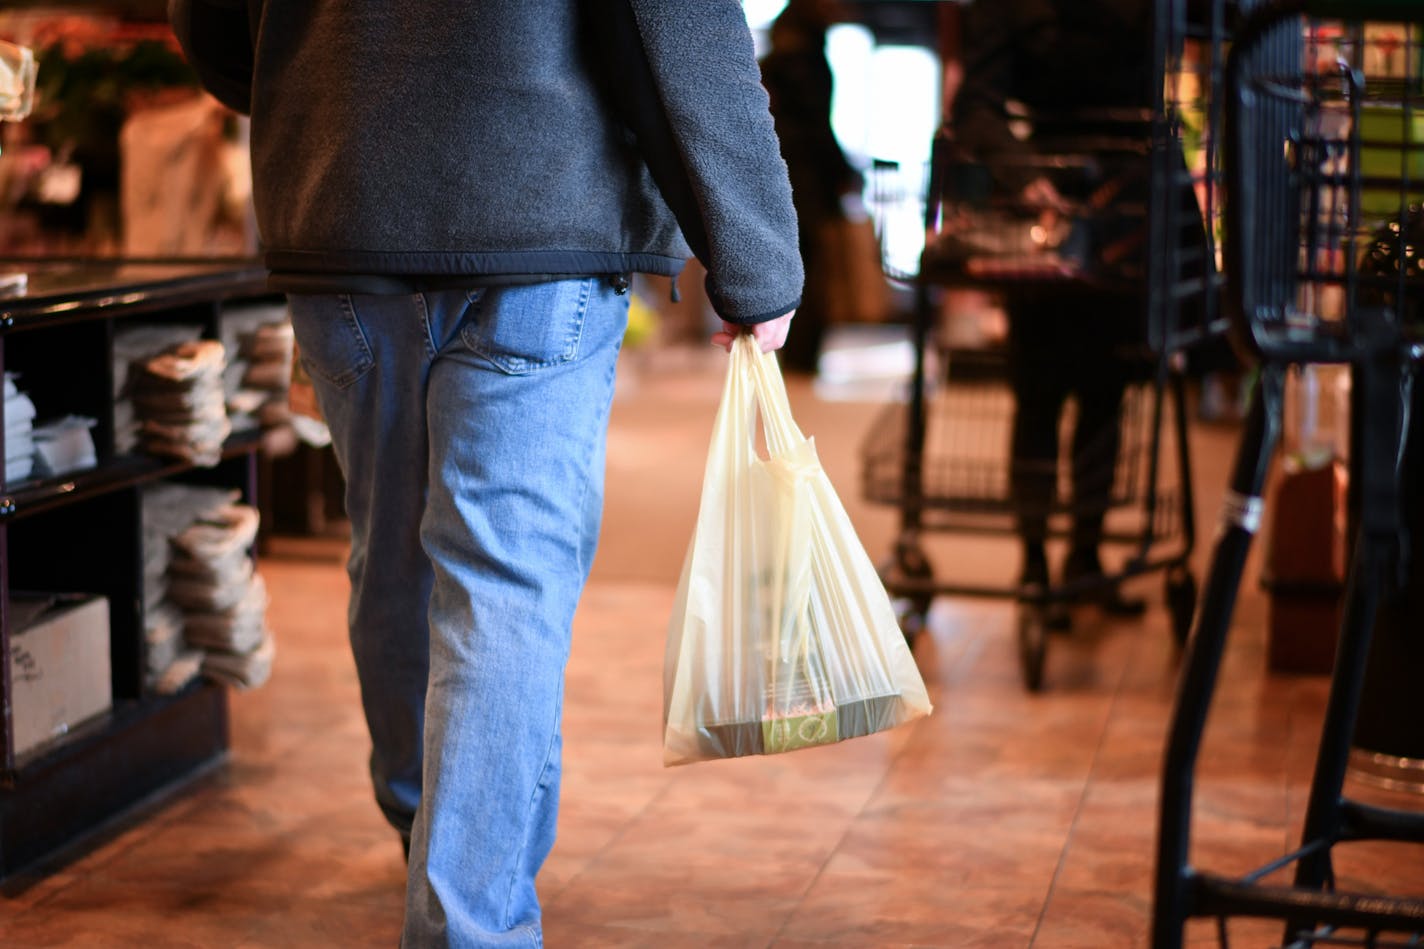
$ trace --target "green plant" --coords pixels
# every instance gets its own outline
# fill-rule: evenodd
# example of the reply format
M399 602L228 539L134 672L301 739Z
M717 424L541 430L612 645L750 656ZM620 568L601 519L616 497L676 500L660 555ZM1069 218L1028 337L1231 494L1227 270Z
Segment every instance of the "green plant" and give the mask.
M147 39L122 45L75 48L71 43L56 42L39 51L36 102L33 120L39 138L57 153L71 153L91 164L116 163L120 128L133 97L161 89L196 85L196 74L176 50L161 40Z

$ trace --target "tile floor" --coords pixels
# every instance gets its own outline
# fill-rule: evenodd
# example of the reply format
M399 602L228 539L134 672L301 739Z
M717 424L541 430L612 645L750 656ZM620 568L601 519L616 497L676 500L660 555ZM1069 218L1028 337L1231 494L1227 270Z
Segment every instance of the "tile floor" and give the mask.
M1160 749L1178 667L1156 576L1138 582L1155 604L1143 621L1126 623L1079 615L1074 635L1051 642L1045 692L1026 694L1015 661L1012 605L1001 599L939 599L914 651L937 707L932 717L890 733L790 755L662 768L659 739L663 630L696 505L721 363L698 352L628 360L611 430L606 535L578 621L568 679L565 782L560 838L541 878L547 944L554 949L721 947L993 947L1133 947L1147 944ZM9 947L395 947L401 918L404 870L399 846L371 803L364 766L366 746L342 624L346 588L339 540L284 540L263 557L279 651L275 674L265 688L233 696L230 759L192 785L119 823L71 860L7 886L0 904L0 944ZM1246 870L1290 848L1297 833L1325 687L1319 678L1265 673L1263 595L1246 583L1198 782L1194 862L1213 871ZM803 381L794 381L793 403L874 558L888 553L896 514L859 501L857 450L883 407L821 398ZM1412 850L1363 848L1342 860L1343 877L1400 892L1424 892L1424 862ZM944 536L934 540L935 569L1012 576L1013 549L999 540ZM1228 427L1193 430L1202 523L1217 509L1236 432ZM1233 946L1267 945L1276 926L1234 926ZM1193 924L1191 945L1216 945L1211 929Z

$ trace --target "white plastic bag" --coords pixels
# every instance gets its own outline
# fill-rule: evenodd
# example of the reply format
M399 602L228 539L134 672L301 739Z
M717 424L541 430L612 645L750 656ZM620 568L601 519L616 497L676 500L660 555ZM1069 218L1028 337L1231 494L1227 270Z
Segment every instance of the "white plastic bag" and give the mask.
M875 733L930 713L927 693L885 590L816 455L813 442L802 435L793 420L775 356L761 353L751 336L736 341L709 452L698 520L686 557L669 629L664 674L664 764L675 765L708 759L783 752ZM759 457L755 444L758 413L765 433L768 458Z

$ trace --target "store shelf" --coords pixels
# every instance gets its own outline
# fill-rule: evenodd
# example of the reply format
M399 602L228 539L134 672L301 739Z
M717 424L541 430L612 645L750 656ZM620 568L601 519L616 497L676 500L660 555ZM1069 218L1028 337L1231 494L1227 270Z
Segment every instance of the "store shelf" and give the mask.
M60 477L23 482L0 491L0 523L39 513L57 506L86 500L112 491L158 480L191 471L194 466L185 461L140 454L128 454L93 468ZM240 433L229 438L224 447L222 458L230 459L249 454L260 446L260 432L254 431Z
M0 271L26 273L24 288L0 297L0 369L19 372L19 386L46 419L74 415L92 419L96 467L58 477L23 480L0 487L0 654L8 658L0 667L0 878L62 859L92 833L155 794L164 793L224 758L228 744L225 689L199 681L175 695L159 695L150 683L144 627L143 488L165 478L235 489L250 503L256 500L260 433L244 431L229 438L216 466L196 466L180 459L115 451L116 337L125 324L189 325L205 338L220 338L226 307L269 299L263 271L250 262L43 260L0 259ZM16 755L16 698L33 692L19 693L9 659L18 615L11 600L22 591L102 597L108 605L108 670L113 705L90 720L57 725L62 734ZM69 659L56 659L50 671L64 681Z
M221 687L201 682L173 697L117 703L112 712L27 756L16 769L0 774L0 880L22 870L42 868L47 860L62 859L67 849L156 793L169 789L223 761L228 745L227 699Z
M85 319L111 319L146 309L172 309L193 304L210 304L235 296L260 292L265 285L265 272L253 261L186 263L148 261L72 260L0 257L0 272L26 272L28 285L22 294L7 296L0 292L0 334Z

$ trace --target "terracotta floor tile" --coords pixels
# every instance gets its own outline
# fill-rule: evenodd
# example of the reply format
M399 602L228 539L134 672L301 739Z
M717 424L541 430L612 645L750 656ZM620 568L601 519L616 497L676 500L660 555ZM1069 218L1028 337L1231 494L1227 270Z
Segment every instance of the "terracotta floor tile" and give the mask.
M833 938L821 939L777 938L768 949L848 949L853 946L857 949L938 949L939 944L917 944L892 941L875 937L868 937L862 933L839 939Z
M935 824L933 814L916 813L880 819L869 817L856 822L836 851L833 866L842 873L864 872L906 876L918 873L933 877L947 887L1014 887L1046 889L1050 884L1065 841L1063 826L1023 824L1011 826L948 820Z
M700 762L671 769L665 792L649 805L650 815L675 817L680 814L736 815L741 814L779 815L788 812L823 816L828 820L851 819L863 809L895 755L897 736L893 731L788 754ZM901 728L916 728L914 723Z
M1109 891L1146 897L1150 892L1156 844L1157 824L1156 786L1146 781L1091 785L1072 826L1055 883L1056 887L1071 891Z
M1051 896L1034 936L1032 945L1046 949L1144 949L1148 943L1150 904L1150 890L1140 891L1136 888L1125 891L1117 887L1083 890L1057 887Z
M764 949L768 938L762 934L751 935L721 934L702 932L679 932L664 930L641 930L629 927L603 926L565 921L554 913L545 918L544 932L546 945L576 947L580 949Z
M630 824L598 854L590 872L605 879L617 876L637 876L663 881L725 876L736 883L741 875L755 878L757 887L770 887L780 893L799 893L842 840L850 823L795 806L780 811L739 812L733 811L651 815ZM725 872L735 866L737 873Z
M603 932L611 939L617 934L636 933L635 944L656 945L659 938L682 938L683 944L694 945L696 938L729 945L768 945L797 902L793 897L769 895L752 886L725 886L719 881L698 878L672 888L643 887L640 891L626 883L609 885L573 880L545 907L544 916L553 933L577 933L587 930ZM580 947L579 941L560 943L551 935L546 945Z
M1276 949L1281 945L1283 928L1282 924L1276 921L1257 919L1232 919L1227 926L1227 936L1231 949ZM1212 920L1194 920L1186 927L1185 949L1218 949L1222 944L1217 932L1217 923Z
M1029 945L1037 917L1046 897L1046 888L1021 888L1011 883L989 887L966 887L931 873L870 872L838 857L821 874L781 934L784 939L860 941L870 945L883 943L1004 949Z

